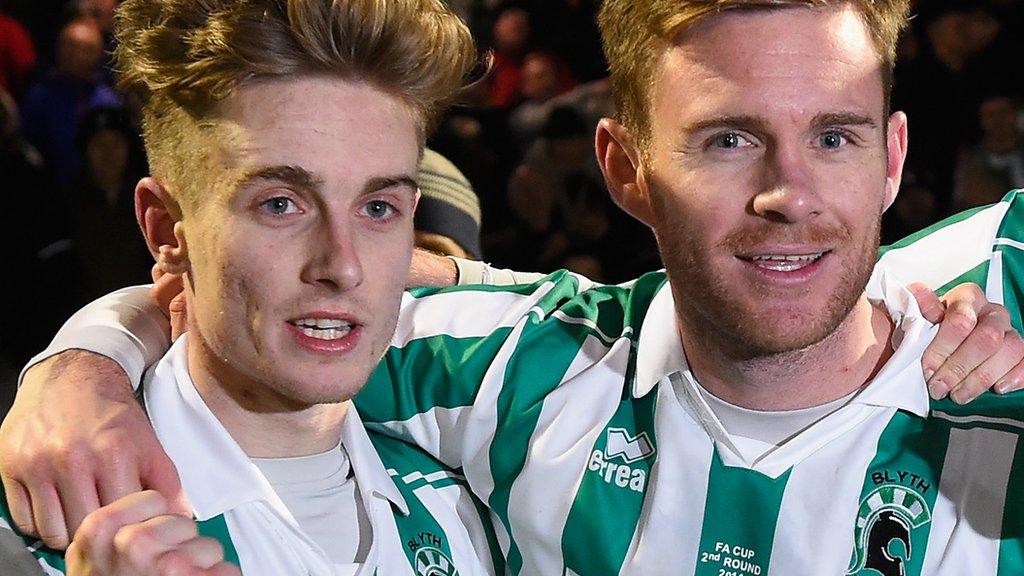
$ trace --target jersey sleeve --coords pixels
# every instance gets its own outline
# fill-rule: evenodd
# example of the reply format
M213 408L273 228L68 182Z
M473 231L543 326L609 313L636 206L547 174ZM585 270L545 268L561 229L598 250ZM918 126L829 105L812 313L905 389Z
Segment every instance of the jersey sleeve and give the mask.
M66 350L80 349L103 355L117 362L128 375L134 388L138 386L147 367L160 359L170 346L170 329L168 320L151 301L148 294L149 286L135 286L115 291L89 304L74 314L62 327L46 349L32 358L22 371L19 383L28 369L37 363Z
M1021 300L1024 295L1024 191L1010 191L999 203L974 209L951 217L892 245L882 248L877 266L885 269L905 282L922 282L941 295L953 287L966 282L976 283L982 287L989 301L1000 303L1009 309L1015 328L1021 332Z
M418 289L405 294L397 328L390 347L365 388L354 400L367 427L415 443L448 466L460 469L465 462L483 454L498 425L495 414L503 396L513 362L525 353L536 349L536 333L545 329L552 313L580 292L580 277L560 270L532 284L501 286L464 286L442 289ZM550 354L558 345L557 334L552 335Z

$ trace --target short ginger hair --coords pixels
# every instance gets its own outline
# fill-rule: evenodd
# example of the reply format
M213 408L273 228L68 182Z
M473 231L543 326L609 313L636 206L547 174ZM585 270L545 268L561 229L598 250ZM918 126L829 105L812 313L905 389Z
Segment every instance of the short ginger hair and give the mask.
M650 143L650 104L659 63L677 37L706 17L730 10L747 9L770 9L800 6L813 7L850 3L863 19L882 62L883 85L886 109L892 86L896 47L900 33L906 25L910 0L605 0L598 16L605 54L610 68L610 77L619 120L633 135L642 153Z
M217 105L243 83L303 74L336 76L371 85L407 104L417 117L422 138L426 130L466 84L479 60L467 26L440 0L126 0L118 7L115 31L117 46L114 53L120 88L140 98L143 104L143 138L153 173L160 178L183 183L190 179L188 164L196 159L181 142L215 111Z

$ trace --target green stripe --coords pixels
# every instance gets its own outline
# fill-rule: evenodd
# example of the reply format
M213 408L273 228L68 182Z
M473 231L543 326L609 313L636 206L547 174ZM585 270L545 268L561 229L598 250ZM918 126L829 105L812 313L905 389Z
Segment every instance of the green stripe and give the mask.
M224 515L219 515L204 521L197 522L198 529L198 533L203 536L215 539L220 542L224 549L224 560L237 566L241 567L239 557L228 529Z
M498 351L505 341L512 328L501 328L484 337L458 338L442 335L417 339L400 348L394 347L389 350L363 390L355 397L354 401L364 422L368 424L406 420L437 407L451 408L472 405L485 374Z
M1024 303L1024 267L1024 253L1020 249L1003 245L995 247L1001 254L1002 267L1001 274L1003 297L1003 304L1010 312L1012 325L1019 332L1024 331L1024 322L1022 322L1022 303ZM1015 237L1024 241L1024 233Z
M1024 572L1024 437L1018 440L1007 488L1003 513L1003 522L1001 531L1002 539L999 550L997 576L1018 576Z
M947 398L940 400L931 400L931 409L955 416L966 417L983 416L993 418L1009 419L1016 422L1024 428L1024 390L1011 393L1000 395L989 392L984 393L968 404L960 405Z
M848 574L871 576L891 573L920 574L931 526L931 514L938 491L941 473L948 445L950 427L947 422L934 418L927 420L901 411L895 413L878 440L876 454L866 471L857 523L854 528L854 549ZM909 546L893 534L894 530L908 530ZM883 547L894 560L880 559ZM885 569L878 567L882 561L890 564ZM896 565L902 565L902 572L896 572Z
M451 471L439 462L414 446L376 433L370 433L369 437L386 468L394 469L397 473L394 483L403 497L409 509L409 515L403 515L395 508L394 519L408 560L414 572L417 572L417 555L424 555L418 561L439 559L439 555L444 555L442 562L453 563L449 537L443 527L422 502L416 492L417 489L426 487L428 483L421 479L407 484L401 478L413 472L428 474L439 471ZM486 521L483 525L486 531L491 526ZM432 489L440 486L440 480Z
M745 468L725 466L716 448L710 467L702 532L694 574L698 576L720 576L724 574L768 574L777 521L785 488L790 475L791 469L773 479L757 471Z
M624 561L637 526L649 484L650 473L656 459L655 415L657 388L642 398L634 401L628 394L607 424L592 448L588 465L572 505L562 536L562 547L565 566L578 574L618 574ZM626 462L623 457L615 455L609 457L607 448L609 432L612 428L624 430L629 439L645 438L652 448L649 455L635 462Z
M1010 206L1003 218L997 233L997 238L1007 238L1019 241L1024 240L1024 205L1019 205L1016 201L1020 191L1015 189L1003 197L1002 202L1009 202Z
M951 289L962 284L970 282L977 284L984 290L987 285L987 281L990 264L990 260L986 260L975 267L967 271L935 290L937 296L942 296Z
M547 322L528 324L523 330L516 350L510 357L505 370L503 387L497 400L497 426L489 454L490 468L495 487L488 500L488 504L508 530L511 540L507 557L509 571L517 575L522 567L522 556L509 520L509 499L512 486L521 472L546 396L557 387L587 336L593 334L590 329L580 325Z

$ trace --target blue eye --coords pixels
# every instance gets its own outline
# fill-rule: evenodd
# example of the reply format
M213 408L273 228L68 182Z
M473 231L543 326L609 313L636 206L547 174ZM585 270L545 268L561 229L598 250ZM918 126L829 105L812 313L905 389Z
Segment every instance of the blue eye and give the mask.
M294 213L298 211L297 207L293 201L286 197L275 197L265 201L260 204L260 207L267 212L273 215L282 215Z
M825 149L838 149L847 143L847 138L842 133L834 131L830 131L824 133L819 136L819 145Z
M386 220L395 212L395 208L390 204L382 200L373 200L366 203L364 209L366 214L371 218L375 220Z

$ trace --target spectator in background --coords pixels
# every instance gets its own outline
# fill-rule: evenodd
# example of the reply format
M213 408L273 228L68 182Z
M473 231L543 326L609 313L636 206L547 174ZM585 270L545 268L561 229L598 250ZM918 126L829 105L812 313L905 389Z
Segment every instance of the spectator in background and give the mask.
M414 217L415 239L416 246L440 254L472 259L482 259L480 238L481 212L479 200L469 181L456 166L440 154L426 148L416 174L421 195Z
M981 131L980 141L962 154L957 167L957 183L954 196L957 211L996 202L1010 189L1024 187L1024 144L1020 124L1020 109L1010 96L997 95L985 99L979 108L978 118Z
M68 195L74 221L74 246L80 260L90 298L127 285L147 283L150 279L151 256L140 235L134 207L134 186L145 172L141 167L138 139L124 111L117 108L96 108L89 112L83 121L77 139L81 162L78 176Z
M18 21L0 11L0 87L18 100L27 86L29 75L36 66L37 56L33 42L27 30Z
M532 52L525 58L521 74L521 92L524 99L514 110L509 119L509 127L520 151L527 150L540 131L553 109L560 107L572 107L584 120L593 130L601 117L613 115L614 111L608 80L599 80L567 90L571 82L556 58L545 52Z
M29 90L22 104L22 116L25 135L42 153L60 186L68 186L78 173L78 152L76 138L82 121L90 109L106 106L111 107L120 105L120 96L102 79L103 41L102 33L93 19L80 18L65 25L59 36L55 69L44 79Z
M489 99L492 106L499 108L511 108L521 99L520 86L523 61L531 46L531 26L529 14L521 8L507 8L498 15L492 28L493 56L493 64L488 83Z
M605 190L592 149L592 128L573 107L559 107L552 110L537 140L511 178L508 191L509 204L517 220L506 233L501 249L513 267L530 264L537 270L571 269L598 281L622 281L638 270L658 268L656 250L649 231L614 209Z
M102 33L104 47L101 70L104 81L111 86L117 85L114 72L113 51L116 46L114 33L115 11L118 5L119 0L73 0L68 6L69 20L81 18L92 19Z

